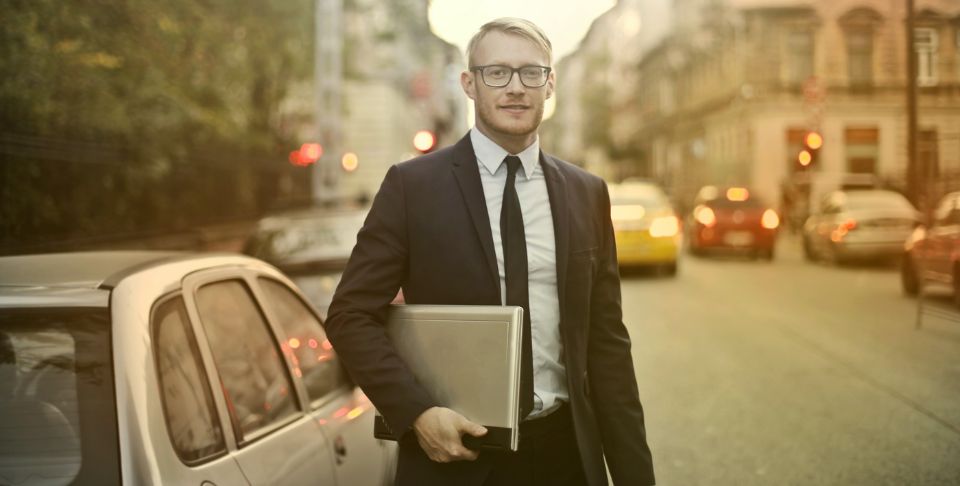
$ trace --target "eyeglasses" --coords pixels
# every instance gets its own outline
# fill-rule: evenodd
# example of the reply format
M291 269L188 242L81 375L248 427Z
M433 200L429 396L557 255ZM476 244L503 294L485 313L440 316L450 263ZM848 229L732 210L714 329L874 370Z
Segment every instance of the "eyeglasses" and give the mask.
M548 79L551 68L543 66L523 66L519 68L514 68L504 65L486 65L482 66L474 66L469 69L472 71L480 71L484 84L490 87L498 88L507 86L512 80L514 73L519 73L519 78L524 87L531 88L539 88L545 85Z

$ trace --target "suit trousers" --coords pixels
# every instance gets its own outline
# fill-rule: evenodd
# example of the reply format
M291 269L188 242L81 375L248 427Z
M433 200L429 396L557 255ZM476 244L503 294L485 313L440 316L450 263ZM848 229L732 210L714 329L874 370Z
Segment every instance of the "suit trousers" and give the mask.
M488 458L492 464L492 469L483 486L586 486L587 482L582 467L569 406L565 403L561 408L542 418L534 419L521 423L519 448L517 452L485 452L480 454L491 454Z

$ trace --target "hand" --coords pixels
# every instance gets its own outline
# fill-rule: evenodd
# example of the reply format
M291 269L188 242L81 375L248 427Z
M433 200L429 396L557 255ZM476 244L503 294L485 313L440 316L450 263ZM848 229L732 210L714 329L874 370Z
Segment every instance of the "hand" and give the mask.
M478 452L466 448L462 443L461 434L466 433L476 437L481 437L487 433L487 429L480 425L472 422L453 410L441 407L432 407L421 414L414 423L414 430L421 447L431 460L441 463L463 460L475 460L478 456Z

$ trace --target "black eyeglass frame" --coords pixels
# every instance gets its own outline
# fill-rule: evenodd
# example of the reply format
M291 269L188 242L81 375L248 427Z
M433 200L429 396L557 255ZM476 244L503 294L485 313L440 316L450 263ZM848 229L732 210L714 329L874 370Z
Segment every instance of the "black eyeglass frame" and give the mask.
M489 65L478 65L470 67L471 72L479 71L484 84L489 87L496 88L502 88L509 85L516 74L523 86L533 89L540 88L546 85L549 80L549 76L552 71L552 67L535 65L525 65L518 68L514 68L506 65L498 64L493 64ZM498 67L511 71L509 76L504 84L500 85L493 85L488 82L483 73L484 69L490 67ZM542 84L535 86L531 86L525 83L523 77L520 73L521 70L528 68L538 68L544 70L544 80Z

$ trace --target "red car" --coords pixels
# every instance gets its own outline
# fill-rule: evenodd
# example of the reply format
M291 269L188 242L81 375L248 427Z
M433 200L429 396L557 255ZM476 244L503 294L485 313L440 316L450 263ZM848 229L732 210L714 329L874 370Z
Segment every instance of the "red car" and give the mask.
M774 246L780 221L778 213L752 195L748 189L743 187L728 187L704 186L699 192L686 225L690 252L697 255L713 249L724 249L749 251L754 255L771 261L774 256Z
M933 214L933 220L929 227L917 226L905 243L901 269L901 282L904 293L908 295L916 295L922 286L932 286L952 289L955 303L960 306L960 192L953 192L942 198Z

